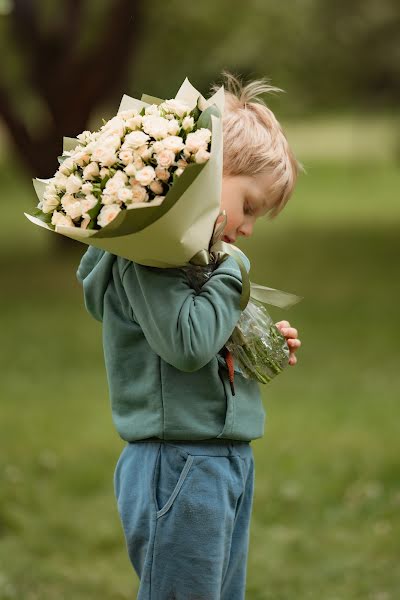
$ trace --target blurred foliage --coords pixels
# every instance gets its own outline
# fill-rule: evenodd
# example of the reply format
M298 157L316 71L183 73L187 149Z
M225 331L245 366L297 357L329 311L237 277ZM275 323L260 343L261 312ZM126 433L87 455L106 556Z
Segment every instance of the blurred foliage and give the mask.
M205 92L224 66L250 77L270 77L273 84L288 91L287 98L278 97L279 106L283 105L286 112L297 115L310 111L322 113L351 107L368 108L398 107L400 87L399 67L400 63L400 5L397 0L357 0L353 2L322 0L301 0L277 3L272 0L250 0L245 4L233 3L229 0L188 3L182 11L182 3L176 0L167 3L155 0L145 15L145 29L152 34L144 37L138 53L133 59L133 69L130 84L135 91L150 90L156 95L172 95L177 85L187 75Z
M139 11L140 2L127 3L124 12L129 31L134 28L134 44L130 47L127 34L118 36L118 51L111 64L106 62L97 46L118 19L118 6L125 4L106 2L97 3L81 0L65 0L55 3L45 0L9 0L13 10L0 16L0 50L7 59L2 65L0 90L6 90L26 127L36 132L61 113L52 112L49 98L39 94L36 84L41 70L31 71L41 44L32 45L30 35L15 35L15 15L18 9L31 10L40 40L53 40L54 49L47 45L40 59L53 95L62 99L61 108L69 113L70 124L64 135L75 135L74 122L82 130L90 112L110 102L109 110L115 111L122 93L138 96L144 91L160 97L172 97L186 75L205 95L224 67L248 78L265 77L288 92L285 96L269 97L267 102L282 115L299 115L364 109L397 110L400 94L400 35L400 5L397 0L355 0L351 3L341 0L300 0L278 4L272 0L250 0L246 4L234 3L230 0L204 0L200 3L188 3L182 8L182 2L154 0ZM101 80L105 73L106 79L97 96L92 97L90 107L79 103L80 94L90 78ZM76 62L75 71L63 71L60 38L65 56L73 53L75 58L88 55L91 59L83 64ZM48 67L55 51L57 59L52 69Z
M55 5L48 2L36 3L32 0L15 0L7 17L0 21L3 26L1 40L5 51L13 50L13 60L0 76L0 114L9 133L9 137L28 171L39 177L47 177L58 168L57 155L61 154L63 136L74 136L87 128L88 119L94 107L116 91L125 78L128 61L120 59L122 42L125 54L132 53L139 39L141 10L129 0L119 0L107 5L107 12L96 9L87 10L94 3L85 3L80 0L72 0Z

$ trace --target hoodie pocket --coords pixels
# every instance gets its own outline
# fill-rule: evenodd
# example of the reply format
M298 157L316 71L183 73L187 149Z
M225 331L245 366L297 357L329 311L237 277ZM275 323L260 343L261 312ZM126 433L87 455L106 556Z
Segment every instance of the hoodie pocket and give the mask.
M163 442L160 446L156 461L153 480L153 493L156 510L156 517L157 519L166 513L171 508L187 478L192 466L194 457L181 449L167 443Z

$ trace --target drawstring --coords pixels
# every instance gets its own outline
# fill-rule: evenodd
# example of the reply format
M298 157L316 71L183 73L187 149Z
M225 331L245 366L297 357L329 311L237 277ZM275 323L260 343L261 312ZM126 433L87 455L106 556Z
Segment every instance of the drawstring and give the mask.
M226 365L228 370L230 386L231 390L233 396L235 396L234 383L234 359L230 351L224 345L224 357Z

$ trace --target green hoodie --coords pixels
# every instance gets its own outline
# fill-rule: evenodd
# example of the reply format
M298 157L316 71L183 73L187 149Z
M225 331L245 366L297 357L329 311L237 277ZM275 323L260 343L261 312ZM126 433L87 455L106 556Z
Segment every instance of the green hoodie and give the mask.
M239 368L235 366L235 396L231 392L227 369L220 351L230 336L241 314L239 302L242 288L240 269L233 258L229 257L217 267L198 293L191 287L183 269L146 267L90 245L82 258L76 274L83 287L86 310L97 320L102 322L103 349L114 425L122 439L130 442L150 438L169 440L236 440L249 441L263 436L265 415L258 382L244 378ZM251 265L246 256L241 255L248 271Z

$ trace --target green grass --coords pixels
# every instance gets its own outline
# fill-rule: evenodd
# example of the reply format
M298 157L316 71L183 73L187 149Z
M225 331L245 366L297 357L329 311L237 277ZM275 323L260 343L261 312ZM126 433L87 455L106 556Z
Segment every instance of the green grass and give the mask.
M345 166L313 163L290 204L274 223L258 223L253 238L239 241L252 263L252 281L304 295L304 300L288 311L269 309L276 320L287 318L298 330L303 344L298 353L298 363L262 389L267 415L265 437L253 442L256 468L256 482L250 544L247 599L252 600L396 600L400 584L398 561L400 549L400 441L398 433L400 377L398 368L399 210L394 200L399 182L399 169L389 164ZM77 244L71 254L53 255L53 234L34 227L21 214L33 205L30 184L18 184L18 174L9 172L3 211L7 225L0 241L3 291L0 297L2 343L0 349L1 366L0 545L0 600L134 599L138 583L127 556L113 492L112 473L123 445L112 425L101 344L101 326L86 313L75 271L84 247Z

